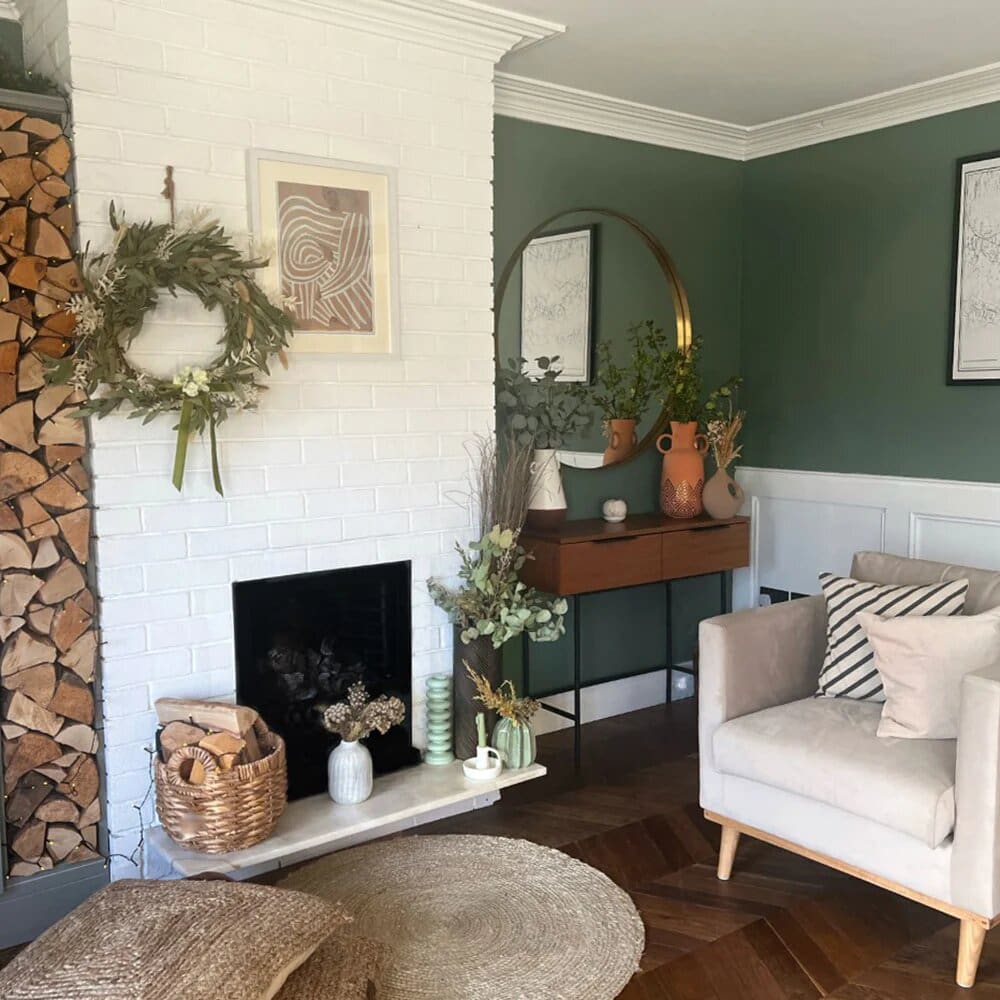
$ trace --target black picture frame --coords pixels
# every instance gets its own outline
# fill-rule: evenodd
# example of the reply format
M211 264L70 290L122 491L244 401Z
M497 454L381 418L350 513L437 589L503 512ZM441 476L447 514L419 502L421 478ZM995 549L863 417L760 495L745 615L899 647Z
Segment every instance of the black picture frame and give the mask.
M965 181L970 165L995 160L995 169L1000 177L1000 150L958 159L956 164L954 230L948 347L946 362L946 384L950 386L993 385L1000 383L1000 358L990 375L976 376L958 376L958 351L961 335L960 325L962 264L963 260L965 209ZM1000 262L997 266L998 283L1000 283ZM1000 215L998 215L998 226L1000 226Z
M588 385L592 384L596 370L595 345L596 341L595 332L597 304L598 243L599 224L592 223L544 231L533 238L521 252L520 282L519 323L518 333L519 355L526 358L530 367L534 358L559 354L559 350L547 350L543 348L525 348L525 298L524 294L525 256L534 244L561 236L588 235L588 269L587 320L584 333L586 340L583 349L584 371L579 375L559 376L558 380Z

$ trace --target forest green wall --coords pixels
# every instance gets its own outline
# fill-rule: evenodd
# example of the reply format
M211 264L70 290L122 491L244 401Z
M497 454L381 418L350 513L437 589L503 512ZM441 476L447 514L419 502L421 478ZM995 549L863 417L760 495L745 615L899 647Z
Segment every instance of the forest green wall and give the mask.
M706 378L718 382L736 370L739 356L739 332L742 196L742 163L506 118L495 118L495 271L499 275L510 253L524 235L551 214L583 206L610 207L634 217L654 232L671 255L688 290L695 333L703 337ZM664 588L658 585L583 598L583 678L598 679L665 663ZM566 470L564 477L571 517L599 516L601 501L612 496L625 497L634 513L657 509L660 456L653 451L621 467L594 471ZM679 661L692 657L698 618L718 612L718 581L711 578L674 584L674 657ZM571 681L569 640L532 647L533 691L567 688ZM508 648L507 670L516 678L519 673L519 649ZM516 343L501 343L501 358L515 354ZM621 330L631 321L645 319L643 315L621 315Z
M992 104L753 160L746 164L741 368L746 380L742 401L748 411L743 462L756 466L969 480L1000 480L1000 452L996 447L996 428L1000 419L1000 386L947 386L945 380L951 313L956 160L1000 148L1000 104Z

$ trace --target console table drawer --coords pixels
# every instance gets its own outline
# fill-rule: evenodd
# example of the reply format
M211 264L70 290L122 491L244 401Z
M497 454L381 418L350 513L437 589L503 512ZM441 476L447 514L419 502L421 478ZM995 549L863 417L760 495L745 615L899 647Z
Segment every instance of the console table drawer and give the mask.
M745 522L701 528L697 530L665 532L662 536L662 579L673 579L728 570L749 565L749 525Z
M569 594L603 590L609 587L627 587L661 580L661 553L660 538L656 535L623 535L597 541L579 542L562 546L560 574L561 592Z

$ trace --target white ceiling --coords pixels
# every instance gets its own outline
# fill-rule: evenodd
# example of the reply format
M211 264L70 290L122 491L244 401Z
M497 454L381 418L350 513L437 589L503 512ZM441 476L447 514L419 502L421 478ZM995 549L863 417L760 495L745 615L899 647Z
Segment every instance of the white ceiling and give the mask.
M493 0L496 6L565 24L566 33L507 55L499 66L505 72L744 126L758 125L1000 61L1000 1L990 0L685 0Z

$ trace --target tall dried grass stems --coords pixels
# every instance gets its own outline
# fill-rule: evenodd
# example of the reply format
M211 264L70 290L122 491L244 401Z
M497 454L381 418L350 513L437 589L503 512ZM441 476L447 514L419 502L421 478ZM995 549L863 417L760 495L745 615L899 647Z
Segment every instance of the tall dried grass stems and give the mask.
M479 434L466 446L473 465L469 480L469 488L466 500L478 514L480 537L485 536L497 524L518 534L523 527L526 519L531 487L533 448L517 442L511 434L503 434L498 438L491 435Z

